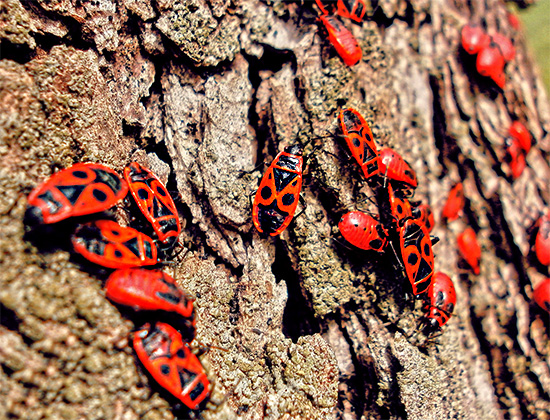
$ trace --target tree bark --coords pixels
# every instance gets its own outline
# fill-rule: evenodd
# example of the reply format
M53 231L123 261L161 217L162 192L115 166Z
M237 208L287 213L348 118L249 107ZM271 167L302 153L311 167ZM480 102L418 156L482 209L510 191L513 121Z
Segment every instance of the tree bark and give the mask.
M86 264L71 252L67 225L29 232L23 224L27 193L55 170L79 161L100 162L120 170L134 159L147 165L165 181L175 197L185 226L180 249L166 259L174 263L165 269L196 299L197 340L212 347L201 359L213 384L211 402L199 414L206 419L499 419L550 419L549 316L531 301L533 288L548 272L532 256L533 224L550 202L550 112L548 99L520 30L510 25L505 4L499 1L380 1L361 24L344 19L363 51L362 61L351 69L342 62L318 25L316 3L272 0L154 0L34 1L5 0L0 6L0 264L0 397L0 418L51 419L166 419L192 416L148 377L131 350L129 336L145 316L113 305L105 298L101 283L109 273ZM436 217L435 270L448 273L456 283L457 303L454 315L437 338L422 341L416 331L422 304L404 299L408 289L392 251L376 255L346 248L336 226L344 211L375 209L368 199L374 195L338 138L337 113L344 107L354 107L367 119L378 145L394 147L412 166L420 180L414 199L430 204ZM250 197L255 191L264 168L283 147L298 143L305 147L304 211L279 238L261 236L252 225ZM502 90L476 73L474 60L459 47L461 26L483 20L489 32L500 32L514 40L517 57L506 66L506 87ZM522 175L514 181L504 160L508 126L516 118L523 122L536 140ZM482 248L481 275L473 276L457 253L456 237L468 224L476 230ZM451 185L462 180L468 204L460 220L446 223L439 217ZM120 206L118 216L131 222L126 204Z

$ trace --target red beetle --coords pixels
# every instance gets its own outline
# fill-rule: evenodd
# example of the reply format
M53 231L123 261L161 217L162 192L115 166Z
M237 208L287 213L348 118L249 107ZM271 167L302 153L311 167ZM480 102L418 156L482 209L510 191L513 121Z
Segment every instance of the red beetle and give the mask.
M72 237L72 241L75 251L94 263L110 268L125 268L141 266L154 265L158 263L157 254L157 249L153 240L146 235L130 227L124 227L111 220L97 220L78 227Z
M484 47L478 54L476 62L476 67L479 74L499 80L504 71L504 66L505 62L501 51L497 44L491 42L488 46Z
M411 285L414 296L427 292L432 281L434 262L434 257L432 249L432 241L426 227L415 220L409 219L404 222L403 226L399 231L401 255L407 278Z
M432 282L428 292L428 300L425 309L427 311L424 322L427 324L424 333L430 334L436 331L448 322L454 310L456 303L456 292L453 282L449 276L441 272L435 272L433 276Z
M519 178L526 166L526 161L525 154L522 148L518 139L514 137L507 138L507 153L506 160L508 163L513 179Z
M128 185L118 175L114 170L103 165L94 163L78 163L68 168L57 172L31 192L28 198L28 206L25 216L25 222L30 225L55 223L70 217L86 215L107 210L125 197L128 191Z
M540 217L537 223L539 227L538 230L535 241L535 253L540 263L546 266L550 266L550 212Z
M387 233L381 224L370 215L359 211L352 211L343 215L338 226L343 237L351 244L363 250L373 250L379 252L383 252L387 243Z
M105 284L106 296L107 298L117 303L132 307L136 310L160 310L177 313L190 320L190 324L195 325L194 318L193 300L180 288L172 277L165 273L159 270L148 270L137 268L115 270L110 276Z
M379 154L379 164L380 172L393 181L395 181L407 189L415 189L418 185L415 171L411 167L396 151L388 147L380 149Z
M166 188L158 178L149 170L134 162L125 168L124 172L124 176L129 186L130 191L138 207L145 217L151 224L160 242L167 248L171 248L176 242L178 237L181 232L181 227L177 209L173 200Z
M203 367L196 355L192 353L187 344L183 342L181 334L168 324L158 322L152 326L147 324L134 334L133 345L138 357L146 369L157 382L189 408L193 410L198 409L200 404L207 398L210 390L210 384Z
M431 232L435 224L434 217L431 208L428 204L421 204L412 210L412 217L417 220L426 227L429 234Z
M481 248L480 248L475 231L471 227L467 227L463 232L458 235L457 240L457 244L458 250L463 259L469 264L472 269L474 274L479 275L480 273Z
M301 146L296 145L287 147L277 155L267 170L262 179L253 203L253 222L259 232L268 234L272 236L276 236L283 232L291 222L297 207L302 184L303 159Z
M455 220L462 214L465 200L463 189L463 184L459 181L450 191L447 200L444 207L442 211L442 216L449 221Z
M356 39L350 31L343 24L337 17L330 15L323 15L319 18L324 25L328 34L328 39L347 66L352 66L358 63L362 57L362 51L358 44Z
M353 156L361 167L366 178L367 179L379 173L379 157L376 144L369 126L366 121L359 112L352 108L348 108L341 111L339 115L340 124L344 137Z
M533 293L533 297L535 301L541 308L550 313L550 278L546 278L540 282L535 288Z
M526 128L521 122L516 120L511 125L509 129L509 134L513 137L517 139L521 148L526 154L530 151L532 144L532 138L530 132Z
M471 24L467 24L462 28L461 35L461 42L464 49L467 53L472 54L476 54L488 45L490 41L490 38L485 31L480 25Z
M499 48L505 61L507 62L513 60L515 56L515 49L510 39L502 34L496 33L490 38Z

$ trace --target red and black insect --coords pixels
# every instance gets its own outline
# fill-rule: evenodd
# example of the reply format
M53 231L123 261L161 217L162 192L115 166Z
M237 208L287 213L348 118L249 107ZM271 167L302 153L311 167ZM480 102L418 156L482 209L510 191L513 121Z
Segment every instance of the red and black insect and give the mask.
M431 334L439 329L448 322L454 310L456 303L456 292L453 282L449 276L441 272L435 272L428 292L428 299L425 308L427 312L424 318L424 322L426 326L424 330L425 334Z
M139 209L152 226L159 240L165 248L171 248L176 243L177 239L181 232L181 227L177 209L172 198L163 184L152 172L135 162L125 168L124 172L124 176L129 186L130 191Z
M352 108L341 110L339 117L340 125L347 144L351 152L363 171L364 175L367 179L379 174L380 170L379 165L379 156L376 144L369 126L366 121L359 112Z
M408 219L413 218L412 208L410 203L407 198L401 198L396 195L390 183L387 187L388 194L391 214L398 228L401 226L402 222Z
M515 49L510 39L504 35L499 33L496 33L491 36L491 41L493 41L499 48L505 61L508 62L514 59L515 55Z
M383 252L387 244L387 233L381 223L368 214L358 211L352 211L343 215L338 226L341 233L347 242L363 250L373 250L379 252Z
M361 22L366 12L366 6L363 0L316 0L316 2L323 15L333 14L335 11L340 16L351 19L359 23Z
M471 24L467 24L462 28L461 35L461 42L464 49L468 54L476 54L488 45L490 41L490 37L480 25Z
M435 224L434 217L431 208L428 204L420 204L412 210L412 217L417 220L424 225L429 233L431 232Z
M550 266L550 212L540 217L537 223L538 225L538 231L535 239L535 243L534 247L536 256L540 263L546 266Z
M153 240L146 235L130 227L124 227L111 220L97 220L78 227L72 237L72 241L75 251L79 253L92 262L108 268L127 268L141 266L154 265L158 263L157 254L157 249Z
M302 183L303 160L302 153L302 146L294 145L286 148L276 156L264 175L262 179L253 203L253 222L259 232L275 236L283 232L291 222L298 204Z
M546 278L540 282L534 290L533 294L533 298L538 305L543 309L549 313L550 313L550 278Z
M476 62L476 67L479 74L483 76L489 77L502 88L504 85L503 81L505 60L500 49L496 43L490 42L488 46L484 47L478 54Z
M418 185L415 171L411 167L396 151L388 147L380 149L379 154L379 167L382 174L399 185L400 189L414 190Z
M206 399L210 391L210 384L203 367L196 355L192 353L187 344L183 342L181 334L168 324L158 322L152 326L147 324L134 334L133 345L138 357L146 369L159 384L177 398L190 409L194 410L198 409L200 404Z
M319 18L324 25L328 34L329 41L333 46L346 65L352 66L358 63L362 57L362 51L358 44L356 39L353 35L336 16L330 15L321 15Z
M180 288L172 277L165 273L159 270L148 270L137 268L115 270L109 277L105 285L106 297L115 302L124 305L129 306L137 310L151 310L149 311L161 310L169 312L174 312L189 320L190 324L194 325L194 317L193 300Z
M432 281L434 262L434 257L432 249L432 241L426 227L416 220L408 219L404 223L399 232L401 254L407 278L411 285L414 296L427 292Z
M508 137L506 141L507 146L506 151L506 155L505 160L508 164L513 179L519 178L523 172L526 166L526 159L524 151L522 148L518 139L514 137Z
M509 129L509 133L512 137L517 139L521 148L526 154L530 151L532 144L532 138L530 133L522 122L515 120L511 125Z
M114 170L103 165L94 163L77 163L69 168L59 171L32 191L28 197L28 206L25 216L25 221L28 225L47 224L55 223L70 217L81 216L104 211L115 205L119 201L125 197L128 191L128 185L118 175Z
M465 201L463 189L463 184L459 181L450 191L447 200L444 207L442 211L442 216L449 221L456 220L462 213Z
M467 227L463 232L458 235L457 240L457 245L459 253L472 269L474 273L479 276L480 272L481 248L480 248L475 231L471 227Z

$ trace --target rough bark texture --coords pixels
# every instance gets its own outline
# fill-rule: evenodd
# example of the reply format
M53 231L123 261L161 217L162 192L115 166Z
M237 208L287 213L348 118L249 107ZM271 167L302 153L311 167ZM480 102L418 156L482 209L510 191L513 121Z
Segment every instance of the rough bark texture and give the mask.
M550 107L520 32L510 27L502 1L383 0L362 24L346 21L363 50L363 60L353 68L346 67L318 28L314 2L238 0L38 0L31 2L4 0L0 5L0 313L0 419L165 419L190 417L144 373L127 341L138 322L134 314L108 303L101 288L106 273L84 264L69 251L66 232L59 225L30 242L22 222L27 193L53 171L79 161L99 161L119 170L136 158L154 170L181 199L177 202L186 225L181 240L188 252L174 256L173 275L196 300L198 340L214 347L201 358L214 384L213 402L200 413L204 419L369 419L374 418L445 419L550 418L549 317L531 302L532 290L545 273L530 255L530 227L550 200ZM337 111L344 106L356 108L367 118L378 144L392 146L410 162L420 179L415 198L431 204L437 219L436 269L453 275L459 300L453 317L435 342L421 342L413 334L422 309L403 299L407 288L391 252L380 256L350 250L341 244L336 226L344 211L368 208L371 191L335 136ZM250 200L263 170L253 170L260 161L270 161L285 145L303 143L308 162L303 193L307 207L281 238L264 238L252 227ZM503 92L475 74L473 62L459 47L460 27L484 17L488 28L513 38L518 56L506 66L507 85ZM506 130L513 118L523 121L536 140L523 175L513 182L503 161ZM476 228L483 250L480 276L469 274L456 252L456 236L466 223ZM445 224L438 217L451 184L463 180L468 204L462 220Z

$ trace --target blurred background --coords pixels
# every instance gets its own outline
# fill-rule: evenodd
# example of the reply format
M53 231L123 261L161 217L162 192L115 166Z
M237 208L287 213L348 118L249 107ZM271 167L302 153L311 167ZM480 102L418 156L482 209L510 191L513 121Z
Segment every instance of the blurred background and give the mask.
M547 92L550 92L550 0L539 0L537 3L525 9L516 10L523 24L525 35L531 51L537 60L543 81L546 87Z

